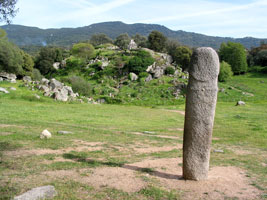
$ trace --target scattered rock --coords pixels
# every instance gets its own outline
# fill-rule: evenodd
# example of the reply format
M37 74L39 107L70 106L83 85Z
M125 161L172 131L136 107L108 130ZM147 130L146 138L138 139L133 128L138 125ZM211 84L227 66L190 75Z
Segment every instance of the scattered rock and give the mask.
M48 87L48 85L50 81L48 79L44 78L42 78L41 82L39 83Z
M40 138L43 139L48 139L52 137L52 135L46 128L45 131L44 129L40 135Z
M1 78L0 76L0 82L4 81L3 80L2 76Z
M149 81L153 80L153 78L151 74L149 74L147 78L146 77L145 82L151 82Z
M17 89L13 87L8 88L13 91L16 91Z
M59 131L56 133L64 135L70 134L73 134L73 132L67 131Z
M130 50L137 49L138 47L138 46L132 38L128 46L129 51Z
M224 153L224 151L219 149L214 149L213 152L216 153Z
M149 131L145 131L142 133L147 134L155 134L155 132Z
M15 79L11 79L10 82L11 83L16 83L16 80Z
M13 199L16 200L37 200L46 199L50 199L54 198L57 194L56 190L55 190L54 186L48 185L49 186L45 186L34 188L19 196L17 196Z
M50 86L52 90L59 89L61 89L63 86L63 84L55 79L51 79L49 86Z
M261 79L260 83L264 83L263 79L262 81Z
M236 104L236 106L240 106L245 105L245 102L243 101L238 101Z
M28 83L32 82L32 80L30 76L24 76L23 79L24 82L30 82Z
M2 92L8 94L10 92L8 91L4 88L0 87L0 92Z
M223 92L221 93L225 92L225 88L221 88L220 87L219 92Z
M40 96L36 94L34 96L38 99L40 99Z
M138 78L138 76L134 73L131 72L129 75L131 81L136 81Z
M17 78L15 74L9 74L5 72L0 72L0 78L1 76L3 80L5 80L9 81L13 80L14 83L14 80L18 79Z
M60 62L56 62L54 63L53 64L53 68L57 70L60 68L61 63Z

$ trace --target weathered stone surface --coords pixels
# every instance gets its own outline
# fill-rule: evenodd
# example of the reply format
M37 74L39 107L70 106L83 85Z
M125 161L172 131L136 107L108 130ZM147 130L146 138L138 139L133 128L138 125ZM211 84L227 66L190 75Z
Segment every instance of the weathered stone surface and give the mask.
M8 91L4 88L0 87L0 92L2 92L8 94L10 92Z
M129 74L130 78L131 81L136 81L138 78L138 76L134 73L131 73Z
M73 132L67 131L58 131L57 133L62 135L73 134Z
M129 51L130 50L137 49L138 47L134 40L132 38L128 46Z
M8 88L13 91L16 91L17 89L13 87Z
M40 96L36 94L34 96L38 99L40 99Z
M44 78L42 78L41 82L39 83L43 85L48 86L48 85L50 81L48 79Z
M60 62L57 62L53 63L53 68L57 70L60 68L60 64L62 64Z
M189 71L189 83L187 87L186 105L186 109L184 131L183 156L183 175L184 179L193 180L202 180L207 179L208 175L210 154L210 148L212 137L212 133L217 99L219 66L219 59L217 53L211 48L202 47L195 50L192 57L191 65Z
M40 135L40 138L43 139L48 139L52 137L52 135L49 131L45 129L45 131L44 129Z
M4 81L3 80L2 76L1 78L0 76L0 82Z
M0 77L2 77L2 78L10 81L11 80L16 80L17 78L15 74L11 74L4 72L0 72Z
M24 82L32 82L32 80L30 76L24 76L23 79Z
M50 84L50 86L52 90L57 89L61 89L63 86L63 84L55 79L51 79Z
M238 101L236 105L236 106L240 106L245 105L245 102L243 101Z
M50 199L54 198L57 194L56 190L55 190L54 186L53 186L47 185L49 186L44 186L36 188L33 189L19 196L17 196L13 199L16 200L35 200Z
M153 80L152 75L150 73L147 78L146 77L145 82L151 82L149 81Z

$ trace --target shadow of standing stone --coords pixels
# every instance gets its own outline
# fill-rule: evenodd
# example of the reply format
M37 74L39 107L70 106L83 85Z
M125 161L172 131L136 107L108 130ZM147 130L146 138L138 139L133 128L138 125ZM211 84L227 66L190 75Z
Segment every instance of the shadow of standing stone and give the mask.
M202 180L207 179L208 175L210 154L210 148L212 137L212 133L217 99L219 66L219 59L217 53L212 48L202 47L195 50L192 57L191 65L189 69L189 81L187 89L186 108L184 130L183 155L183 178L189 180Z

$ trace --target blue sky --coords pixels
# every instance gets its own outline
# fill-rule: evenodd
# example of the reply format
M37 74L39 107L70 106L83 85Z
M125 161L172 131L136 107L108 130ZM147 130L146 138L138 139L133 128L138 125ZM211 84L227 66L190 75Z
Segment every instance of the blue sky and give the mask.
M173 30L181 30L215 36L244 37L249 36L261 38L267 38L267 0L100 0L46 0L18 0L17 7L20 9L17 15L13 20L13 24L18 24L43 28L79 27L88 25L95 23L109 21L122 21L129 24L136 23L150 23L163 25Z

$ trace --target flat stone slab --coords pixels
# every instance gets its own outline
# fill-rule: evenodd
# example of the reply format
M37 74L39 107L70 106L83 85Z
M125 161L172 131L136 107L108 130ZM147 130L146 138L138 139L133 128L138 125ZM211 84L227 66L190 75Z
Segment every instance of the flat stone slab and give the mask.
M6 93L6 94L10 92L8 91L4 88L0 87L0 92Z
M56 190L55 190L54 186L48 185L49 186L45 186L34 188L19 196L17 196L13 199L16 200L39 200L50 199L54 198L57 194Z
M75 134L73 132L67 131L59 131L56 133L64 135L71 134Z

